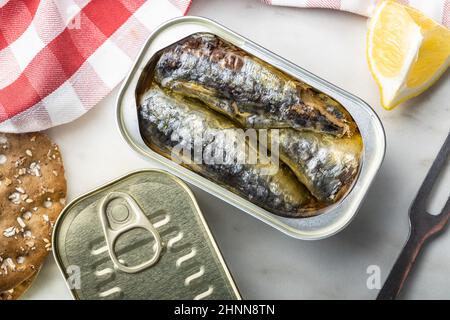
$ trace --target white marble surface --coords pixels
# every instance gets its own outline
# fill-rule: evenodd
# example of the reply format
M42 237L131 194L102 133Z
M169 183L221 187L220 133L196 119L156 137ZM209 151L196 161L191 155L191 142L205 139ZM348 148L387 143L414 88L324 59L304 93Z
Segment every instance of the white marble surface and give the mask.
M450 128L450 82L448 71L438 84L420 97L390 112L382 110L379 104L377 88L369 72L365 58L366 19L354 15L324 10L269 7L256 0L195 0L189 13L212 18L260 44L362 98L372 105L383 121L387 136L387 151L384 164L357 217L344 231L326 240L308 242L292 239L200 190L194 189L196 196L243 296L248 299L373 299L378 291L366 288L367 270L368 265L380 265L383 281L406 239L408 231L407 210L433 159ZM116 89L106 99L80 119L72 123L50 130L50 135L61 147L65 161L70 199L131 170L155 166L139 158L125 143L119 135L115 121L115 105ZM403 298L450 298L450 232L446 232L427 247L406 286ZM24 298L30 299L71 299L69 294L53 260L50 256L35 284Z

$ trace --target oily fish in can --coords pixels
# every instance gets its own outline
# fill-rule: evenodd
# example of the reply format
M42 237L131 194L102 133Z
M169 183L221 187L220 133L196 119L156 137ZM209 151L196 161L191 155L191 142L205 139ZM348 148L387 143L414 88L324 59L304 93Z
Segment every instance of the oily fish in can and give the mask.
M354 119L338 101L240 49L215 35L207 33L196 33L158 52L149 62L140 77L136 93L139 128L144 141L152 150L182 165L267 210L281 216L297 218L313 216L325 211L323 209L338 203L350 190L358 175L362 159L362 138ZM256 146L246 134L248 130L258 130ZM254 162L236 160L247 159L252 151L258 161Z
M75 298L80 299L240 299L237 289L191 192L181 180L163 171L146 170L133 173L108 184L71 202L64 210L55 227L54 236L54 252L56 260Z

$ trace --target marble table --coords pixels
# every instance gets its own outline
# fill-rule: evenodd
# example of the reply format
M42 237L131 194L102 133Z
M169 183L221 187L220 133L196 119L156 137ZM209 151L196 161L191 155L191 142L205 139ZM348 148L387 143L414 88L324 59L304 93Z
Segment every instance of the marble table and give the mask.
M366 19L355 15L325 10L270 7L257 0L195 0L188 14L204 16L215 20L367 101L381 117L387 136L387 151L384 163L356 218L345 230L326 240L307 242L294 239L287 236L199 189L194 188L195 194L243 296L248 299L374 299L379 291L367 285L368 273L375 266L380 269L382 282L386 277L408 234L408 208L433 160L450 129L450 79L448 71L440 81L423 95L392 111L384 111L380 105L377 87L368 70L365 55ZM60 145L64 158L70 199L99 185L134 169L156 167L153 163L143 160L129 148L119 134L115 120L115 105L116 89L92 110L76 121L50 130L49 135ZM422 255L403 292L402 298L413 299L450 298L450 231L435 240ZM35 283L24 298L29 299L72 299L51 255ZM450 190L450 175L442 181Z

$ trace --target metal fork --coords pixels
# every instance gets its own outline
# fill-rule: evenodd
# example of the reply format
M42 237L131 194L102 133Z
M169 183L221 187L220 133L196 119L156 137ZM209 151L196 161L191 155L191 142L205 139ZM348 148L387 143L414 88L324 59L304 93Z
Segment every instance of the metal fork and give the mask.
M450 153L450 132L439 153L433 163L409 210L410 229L410 233L407 241L377 297L378 300L392 300L397 297L405 282L420 251L424 244L431 236L435 235L444 229L450 217L450 196L439 215L432 215L427 212L427 201L431 193L433 186L446 163L448 157Z

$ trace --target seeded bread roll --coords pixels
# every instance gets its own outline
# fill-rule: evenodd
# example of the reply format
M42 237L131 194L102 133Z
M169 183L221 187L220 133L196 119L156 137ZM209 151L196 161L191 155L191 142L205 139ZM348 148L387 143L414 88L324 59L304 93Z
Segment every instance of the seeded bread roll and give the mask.
M57 146L51 142L47 136L41 133L31 133L27 134L0 134L0 293L14 288L31 277L39 269L45 258L51 250L51 237L53 224L64 206L66 195L66 184L62 159Z

